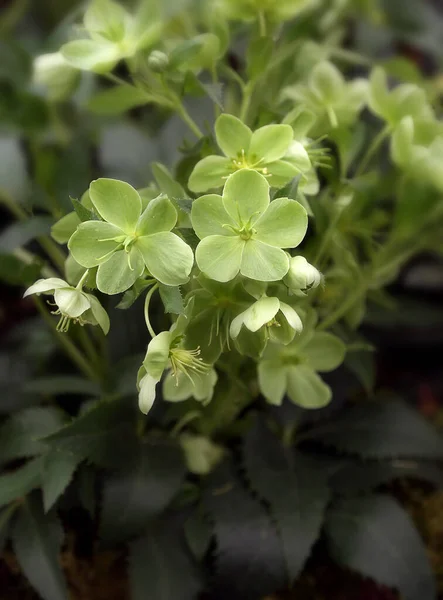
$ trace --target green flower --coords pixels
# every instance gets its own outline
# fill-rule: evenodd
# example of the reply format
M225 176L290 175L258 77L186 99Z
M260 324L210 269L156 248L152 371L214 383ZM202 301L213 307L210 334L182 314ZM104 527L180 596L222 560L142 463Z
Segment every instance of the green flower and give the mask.
M297 295L305 295L305 292L312 288L316 288L321 282L322 278L321 273L302 256L295 256L290 259L290 265L289 270L283 281L291 291Z
M76 87L80 79L80 75L79 71L71 66L62 55L60 52L39 55L35 60L33 67L33 79L35 84L46 89L49 98L54 101L62 101L69 97Z
M443 144L443 129L440 123L434 120L414 120L409 116L403 119L393 132L391 147L392 157L395 163L407 170L409 174L418 179L431 182L438 189L443 191L443 175L442 166Z
M322 61L313 68L307 82L286 88L283 92L283 98L298 101L317 116L317 122L313 134L318 132L322 134L329 129L342 125L347 126L353 123L366 102L367 94L367 82L361 78L347 83L340 71L331 63L327 61Z
M388 88L386 72L380 67L377 67L371 72L368 103L370 109L377 115L387 122L390 127L395 127L405 116L410 116L414 119L432 119L433 115L432 110L427 100L425 92L416 85L407 83L396 86L391 92Z
M132 286L143 273L146 267L153 277L165 285L176 286L187 282L193 263L193 254L191 248L180 238L171 231L177 220L177 213L171 202L165 197L161 196L151 201L142 213L142 199L135 189L125 182L109 179L100 179L91 183L89 191L90 197L95 209L105 221L88 221L80 224L67 245L75 260L81 265L87 268L98 266L97 277L97 286L100 291L110 295L123 292Z
M192 377L192 381L185 373L179 372L175 377L173 371L170 371L165 378L163 384L163 395L164 399L170 402L178 402L183 401L191 397L205 405L211 401L218 378L216 371L212 368L201 373L197 371Z
M303 11L316 5L316 0L221 0L221 4L228 18L235 20L248 21L256 19L261 14L266 19L272 22L278 22L290 20Z
M270 203L269 194L269 186L265 178L255 171L244 169L230 176L226 183L222 197L214 194L201 197L194 201L191 214L191 221L196 234L200 239L196 252L196 260L201 271L208 277L220 282L226 282L234 279L239 272L246 277L260 281L279 281L285 276L289 268L289 257L281 248L293 248L303 240L307 229L307 215L305 210L298 202L284 198L279 198Z
M313 328L306 324L303 333L287 346L268 344L263 360L258 364L258 373L260 389L268 402L274 405L281 405L283 398L287 393L292 402L307 409L316 409L324 407L330 402L332 395L331 389L326 385L317 372L326 372L334 370L343 362L345 354L345 346L338 337L326 332L314 332Z
M282 159L287 152L293 140L293 132L291 126L282 124L264 126L254 132L233 115L223 114L216 120L215 131L217 142L225 157L211 155L201 160L195 167L189 179L189 188L196 193L205 191L223 186L228 176L241 169L253 169L266 176L271 187L282 187L301 171L304 162L299 166L295 159L290 162Z
M137 14L131 16L123 6L111 0L93 0L86 11L83 22L85 30L90 35L89 39L75 40L64 45L61 50L63 56L71 65L79 69L101 73L105 73L113 69L120 60L131 58L139 51L157 42L161 33L161 25L160 21L150 8L147 3L140 3L140 8Z
M99 325L105 334L108 333L110 326L109 318L105 310L95 296L87 293L82 290L82 283L85 279L85 275L76 287L70 286L66 281L56 278L41 279L26 290L24 297L34 294L41 294L41 293L54 295L54 300L57 307L53 314L60 315L60 319L56 329L61 332L67 332L72 321L81 325L89 324L94 325Z
M179 440L184 453L187 467L190 472L199 475L206 475L211 472L216 465L221 461L224 455L224 449L220 446L215 444L209 439L203 436L195 435L185 433L180 436Z
M235 341L240 334L243 327L254 333L258 332L262 332L266 340L270 339L272 341L288 344L292 341L296 333L300 333L303 328L302 322L298 314L292 307L275 297L268 297L264 296L251 305L248 309L238 315L232 322L230 328L230 335Z

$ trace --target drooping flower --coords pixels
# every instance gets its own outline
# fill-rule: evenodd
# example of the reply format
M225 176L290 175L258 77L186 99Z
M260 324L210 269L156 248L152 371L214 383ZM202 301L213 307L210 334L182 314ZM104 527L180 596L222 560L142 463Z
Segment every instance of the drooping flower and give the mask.
M195 371L191 378L186 375L183 371L176 374L171 370L164 379L163 386L163 395L164 399L170 402L180 402L192 397L204 405L208 404L211 401L218 378L216 371L212 367L202 372Z
M100 291L110 295L126 291L143 274L145 266L152 276L165 285L174 286L186 283L193 265L193 254L191 248L180 238L171 231L177 222L177 212L168 198L160 196L149 203L146 209L142 212L142 201L138 192L126 182L109 179L100 179L91 183L89 190L90 198L97 212L104 220L87 221L80 224L68 242L68 246L75 260L87 269L98 266L97 277L97 286Z
M289 268L289 257L281 248L294 248L304 239L307 228L307 212L298 202L285 198L279 198L270 203L269 186L265 178L255 171L245 169L232 174L227 181L222 196L212 194L198 198L192 205L191 219L195 232L201 240L196 251L196 260L201 271L208 277L220 282L226 282L234 279L239 272L246 277L260 281L278 281L285 276Z
M284 282L292 292L298 295L305 295L305 292L312 288L318 287L322 279L321 273L302 256L295 256L290 258L290 265L288 273L283 280Z
M100 326L105 334L109 332L110 322L107 313L96 297L83 291L82 286L83 277L76 287L71 286L64 280L57 278L40 279L25 291L24 297L34 294L53 294L56 307L52 314L60 315L60 319L56 329L61 332L67 332L69 328L71 321L83 325L88 324Z

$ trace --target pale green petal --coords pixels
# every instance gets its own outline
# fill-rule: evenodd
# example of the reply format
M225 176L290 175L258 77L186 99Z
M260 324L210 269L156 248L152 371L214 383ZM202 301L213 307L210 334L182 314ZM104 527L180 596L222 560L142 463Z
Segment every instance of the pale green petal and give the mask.
M139 394L138 399L139 407L140 411L144 414L148 414L154 404L156 392L156 386L159 380L152 377L147 373L141 380L139 384Z
M191 217L192 225L197 236L201 239L213 235L219 235L228 236L235 235L232 230L222 225L227 225L236 226L235 222L226 211L224 207L222 197L218 195L213 194L203 196L195 200L192 205Z
M254 223L269 205L269 185L265 177L253 170L246 169L242 169L231 175L227 180L223 193L223 203L225 208L228 213L235 221L245 223Z
M287 367L288 386L287 390L289 398L296 404L306 409L319 409L328 405L332 398L332 393L330 389L317 374L314 370L307 366L303 365Z
M97 286L100 291L109 295L113 295L124 292L131 287L142 274L144 270L144 262L140 252L137 248L133 246L128 254L125 250L120 250L116 252L104 263L99 266L97 274Z
M253 164L261 160L263 165L281 159L285 154L293 139L293 130L289 125L280 124L276 125L269 125L262 127L254 132L252 136L249 148L248 158Z
M169 331L164 331L157 335L150 341L145 358L143 362L143 365L147 373L158 381L161 377L165 368L167 367L169 356L171 340L171 335Z
M289 268L289 259L286 253L282 250L253 239L247 241L243 253L240 271L245 276L260 281L279 281L285 276Z
M293 248L299 245L305 236L308 224L308 219L306 211L297 201L284 198L278 198L271 203L265 212L256 223L254 227L256 231L254 238L267 244L281 248Z
M196 252L196 261L201 271L208 277L220 282L226 282L232 280L239 272L243 252L246 242L239 237L231 237L216 235L207 237L199 243Z
M109 259L109 254L116 250L120 246L120 241L114 241L113 238L122 237L123 233L121 229L105 222L99 221L89 221L81 224L69 240L68 247L75 260L81 265L86 268L92 268Z
M166 196L161 196L154 199L150 202L138 221L136 228L137 234L141 236L149 235L160 232L171 231L177 222L177 212L171 201Z
M223 114L216 120L215 129L216 137L218 145L226 156L232 158L241 157L243 152L247 155L249 147L252 134L251 130L237 118L229 114Z
M77 318L90 308L90 304L86 294L79 290L72 288L67 288L59 289L61 288L55 290L54 295L54 300L63 315L73 318Z
M206 157L197 163L189 178L189 189L195 193L204 192L211 189L215 189L221 187L225 184L227 178L233 171L233 166L232 161L228 158L214 155Z
M305 172L311 169L312 165L307 151L304 145L300 141L294 140L291 144L285 156L284 155L284 160L290 161L294 166L296 166L299 172Z
M281 405L285 394L287 382L287 368L278 361L274 360L264 360L258 364L258 379L260 390L269 403L277 406Z
M52 290L63 288L70 288L69 284L65 281L58 278L49 278L47 279L41 279L36 282L26 290L23 297L26 297L33 294L38 294L48 292Z
M387 84L387 78L385 70L380 67L375 67L372 72L370 77L369 100L369 106L375 114L385 116L389 113L391 106Z
M117 180L103 178L94 181L90 184L89 193L91 199L95 207L104 220L119 228L124 232L129 235L134 233L137 222L141 214L142 203L139 194L132 186L125 182Z
M343 361L345 357L346 349L345 345L338 337L326 332L316 332L302 349L302 353L308 360L311 367L317 371L331 371L337 368Z
M280 305L278 298L274 297L263 297L246 310L243 314L243 320L244 324L250 331L255 332L275 317L279 309Z
M92 313L101 329L102 329L104 334L107 335L109 331L110 327L110 322L108 314L99 301L95 296L91 294L87 294L88 299L90 303L90 306Z
M292 307L285 303L280 301L280 309L287 321L291 327L293 329L297 332L301 332L303 329L303 324L298 314Z
M93 71L99 73L105 73L111 71L120 59L120 52L118 46L110 42L84 39L70 42L61 47L61 53L68 63L77 68L82 70Z
M179 372L177 377L174 376L171 370L166 376L163 382L163 396L166 401L171 402L180 402L192 397L193 387L194 387L191 380L183 373Z
M119 41L124 37L125 31L125 26L129 20L129 15L125 9L116 2L109 0L94 0L87 9L84 18L84 26L89 33L97 33L115 41Z
M414 120L409 116L404 118L396 128L392 136L391 145L391 151L393 160L399 165L406 166L411 162L414 137Z
M266 177L271 187L280 188L289 183L293 178L297 176L300 171L291 163L285 160L279 160L274 162L273 162L266 165L267 173Z
M154 278L166 285L175 286L183 284L187 282L193 265L194 259L192 249L180 238L172 232L160 232L151 235L138 238L136 245L140 250L147 268Z
M327 104L331 105L338 101L345 89L345 81L340 71L330 62L325 61L316 65L313 70L310 80L310 86L317 97Z

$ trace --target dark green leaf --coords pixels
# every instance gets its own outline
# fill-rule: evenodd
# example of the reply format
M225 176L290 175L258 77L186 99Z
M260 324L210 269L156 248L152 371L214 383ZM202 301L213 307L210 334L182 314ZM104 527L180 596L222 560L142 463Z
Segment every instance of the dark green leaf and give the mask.
M121 114L136 107L145 105L150 102L150 95L145 91L129 84L119 85L98 93L91 98L88 103L88 109L93 113L101 115L112 116Z
M348 368L357 378L367 393L368 395L373 391L375 383L375 364L373 351L365 350L358 350L356 351L348 351L345 358L345 364Z
M323 469L313 467L299 452L294 456L291 449L285 448L259 420L247 434L244 444L244 464L249 482L254 491L269 504L272 517L275 521L281 537L290 581L294 581L300 573L320 533L326 508L330 495L327 485L327 475Z
M405 600L434 600L436 596L435 581L428 560L425 547L418 533L406 512L389 496L374 495L370 496L344 499L334 504L328 512L326 532L332 557L340 564L371 578L384 585L397 588Z
M37 237L48 235L53 221L51 217L37 216L35 217L31 217L24 221L16 222L3 231L0 237L0 251L5 252L11 252L22 246L24 246Z
M215 555L215 565L214 598L222 600L227 598L247 600L255 600L284 587L286 581L284 560L281 544L277 533L264 509L258 501L248 494L235 475L228 464L224 463L209 476L203 499L204 508L213 523L216 542Z
M12 472L0 475L0 507L4 506L15 500L23 498L32 490L39 487L41 480L42 458L38 458L29 462L22 467Z
M96 470L90 466L83 464L79 469L76 480L77 490L80 502L83 507L90 515L92 519L95 519L97 508L97 489L96 491L97 483Z
M0 280L5 283L12 286L21 286L25 287L29 286L36 281L40 273L43 263L38 257L34 257L29 264L24 262L14 255L10 254L4 254L0 252Z
M299 176L294 177L291 182L281 189L276 192L275 198L279 198L283 197L293 199L295 200L297 197L298 189L301 178L301 175L297 175Z
M64 394L68 394L97 396L101 394L99 385L81 377L69 376L54 376L52 377L44 377L28 382L24 385L23 390L28 393L53 395Z
M140 450L137 462L129 468L108 477L104 485L102 502L101 537L108 541L123 541L141 532L153 518L159 516L169 504L179 489L185 474L184 461L180 447L167 442L143 444Z
M145 536L130 545L129 574L132 600L191 600L195 600L201 588L201 582L195 566L185 548L181 538L183 531L173 520L169 519L150 529Z
M0 556L4 548L6 542L9 536L10 522L12 517L14 513L18 508L18 504L12 504L7 507L1 510L0 511Z
M181 210L187 214L191 214L192 206L193 201L191 199L187 198L174 198L174 201Z
M184 308L183 299L179 287L166 286L162 284L159 284L159 291L164 307L166 313L170 313L178 315L184 313Z
M54 176L55 193L58 202L63 209L65 213L71 212L72 206L70 198L76 198L81 197L84 192L88 187L92 178L89 140L79 137L72 140L60 157Z
M102 467L118 468L120 466L127 466L137 453L137 441L135 431L135 406L123 401L108 401L97 404L58 432L42 440L54 448L75 454L79 459L87 459Z
M125 292L121 300L116 307L117 308L123 310L130 308L143 292L148 287L152 285L152 282L148 282L143 280L138 279L134 284L131 289Z
M44 515L40 500L36 497L32 497L23 504L12 532L12 541L15 554L23 572L31 584L45 600L63 600L68 598L68 593L59 562L58 557L63 537L63 530L55 514Z
M17 86L22 86L26 85L31 75L32 69L32 64L30 55L15 41L10 39L2 39L0 42L0 56L3 58L0 62L0 80L7 80Z
M206 554L209 548L213 533L211 525L205 517L200 507L187 519L187 520L184 526L184 530L186 541L193 555L198 562L201 562Z
M75 198L71 198L71 201L75 212L79 218L81 222L85 222L87 221L94 220L94 214L79 201Z
M433 426L414 410L399 400L385 397L378 400L357 405L349 409L339 417L315 428L303 437L306 439L314 439L326 445L332 446L342 452L360 455L365 458L387 458L391 457L408 458L443 458L443 439Z
M33 407L21 411L12 415L8 420L4 422L0 428L0 464L8 462L12 459L30 457L44 452L48 448L39 439L54 432L61 428L65 422L64 413L60 410L53 407Z
M66 452L54 450L47 455L44 460L42 474L42 487L44 508L45 512L49 511L63 493L71 481L75 471L80 461L77 455Z

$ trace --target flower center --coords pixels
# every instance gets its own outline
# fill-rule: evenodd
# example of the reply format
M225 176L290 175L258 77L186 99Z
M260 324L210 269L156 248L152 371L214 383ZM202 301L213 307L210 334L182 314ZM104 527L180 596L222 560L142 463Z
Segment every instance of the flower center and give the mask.
M238 153L237 157L232 159L233 170L236 171L243 169L252 169L257 171L261 173L265 176L269 175L267 167L260 167L260 163L264 160L259 158L254 155L250 156L246 156L245 150L243 148L240 153Z
M200 348L193 350L188 350L181 348L171 348L170 350L169 357L173 374L176 379L178 385L178 375L181 371L191 382L194 386L193 376L206 373L210 367L210 365L204 362L200 357Z

